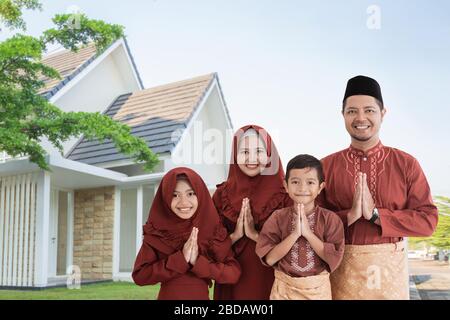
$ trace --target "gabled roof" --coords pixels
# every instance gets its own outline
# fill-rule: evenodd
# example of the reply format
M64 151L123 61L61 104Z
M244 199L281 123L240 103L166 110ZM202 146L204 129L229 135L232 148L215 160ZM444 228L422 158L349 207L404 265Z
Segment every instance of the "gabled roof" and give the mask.
M84 67L92 62L95 58L96 54L96 47L93 44L81 49L76 53L68 50L66 50L59 52L46 56L42 59L42 63L57 70L60 73L62 80L56 79L49 79L45 77L40 78L45 82L45 86L40 93L46 95L51 92L53 88L57 87L58 84L73 75L77 71L81 71Z
M154 153L160 153L171 152L177 143L180 135L173 139L173 133L177 130L185 130L195 111L199 107L209 88L217 78L217 74L213 73L198 77L119 96L104 113L116 120L130 126L133 135L143 138ZM67 159L79 161L89 164L99 164L114 161L130 159L125 155L119 153L110 140L102 143L97 140L91 141L82 138L67 155Z
M99 57L96 51L96 46L92 43L84 47L80 48L77 53L70 50L63 50L43 57L42 61L44 64L53 68L59 72L61 76L61 80L57 79L49 79L45 77L40 78L44 81L45 87L38 92L43 95L48 99L52 97L68 83L90 65L94 61ZM141 87L143 87L142 82L125 38L123 38L124 44L139 82Z

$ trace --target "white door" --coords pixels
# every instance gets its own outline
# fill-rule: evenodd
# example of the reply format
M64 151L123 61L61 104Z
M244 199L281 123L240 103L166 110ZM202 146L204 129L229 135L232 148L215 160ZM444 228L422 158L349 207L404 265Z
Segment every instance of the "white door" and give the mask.
M48 277L56 277L57 260L58 238L58 190L52 188L51 193L50 204L49 227L49 248L48 255L49 253L48 273Z

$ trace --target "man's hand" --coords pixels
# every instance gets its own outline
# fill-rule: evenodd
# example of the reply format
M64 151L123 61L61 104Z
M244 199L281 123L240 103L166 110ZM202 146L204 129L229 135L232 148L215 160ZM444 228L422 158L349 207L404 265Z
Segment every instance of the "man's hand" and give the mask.
M367 175L363 173L363 177L362 182L363 182L362 195L362 213L364 217L366 220L370 220L372 217L373 211L375 207L375 204L371 193L368 186L367 179Z
M349 226L355 222L360 218L361 218L363 214L362 211L362 206L363 198L362 200L363 192L363 176L362 172L358 172L357 184L356 186L353 200L353 204L351 209L347 215L347 225Z

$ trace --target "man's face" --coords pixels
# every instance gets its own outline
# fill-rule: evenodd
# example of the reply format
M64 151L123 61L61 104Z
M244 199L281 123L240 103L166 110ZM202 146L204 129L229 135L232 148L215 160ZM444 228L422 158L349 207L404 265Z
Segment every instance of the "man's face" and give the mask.
M378 134L386 109L381 110L374 97L363 95L355 95L347 98L343 113L346 128L352 139L362 142L367 142L378 138Z

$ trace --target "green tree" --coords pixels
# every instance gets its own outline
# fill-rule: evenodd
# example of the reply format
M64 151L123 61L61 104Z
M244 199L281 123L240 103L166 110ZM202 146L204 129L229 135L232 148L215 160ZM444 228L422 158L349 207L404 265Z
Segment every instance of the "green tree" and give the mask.
M151 170L159 161L157 156L149 149L144 140L131 135L129 127L119 123L100 113L76 112L64 112L44 98L39 92L45 85L42 76L52 79L60 79L58 72L42 63L42 57L49 44L57 43L75 52L81 47L93 42L99 54L116 40L124 36L124 28L119 25L109 24L100 20L93 20L82 14L60 14L53 18L55 27L46 31L38 38L18 33L0 43L0 151L5 151L11 156L26 155L43 169L49 169L45 159L46 152L40 145L41 138L47 138L62 154L63 150L62 143L73 137L84 135L87 139L111 140L120 152L133 157L136 162L143 162L145 170ZM0 0L0 22L9 29L22 31L26 30L26 24L21 16L24 9L41 10L41 5L38 0Z
M439 218L438 225L434 234L432 235L430 243L434 246L441 249L450 249L450 207L446 205L441 203L437 203L438 208L440 213ZM450 203L450 199L442 198L447 200L444 202Z
M440 249L450 249L450 199L443 197L437 197L435 198L441 202L436 202L439 212L439 219L438 224L436 230L431 237L423 238L425 237L409 238L409 243L412 248L417 247L421 245L425 245L428 247L433 246ZM449 204L447 205L443 203Z

